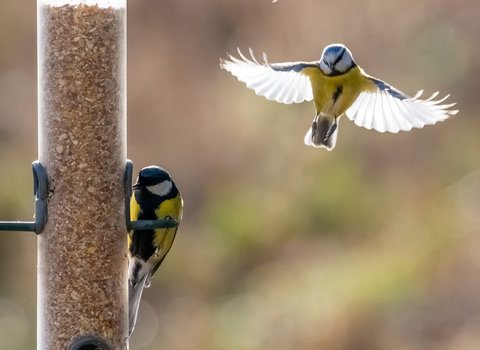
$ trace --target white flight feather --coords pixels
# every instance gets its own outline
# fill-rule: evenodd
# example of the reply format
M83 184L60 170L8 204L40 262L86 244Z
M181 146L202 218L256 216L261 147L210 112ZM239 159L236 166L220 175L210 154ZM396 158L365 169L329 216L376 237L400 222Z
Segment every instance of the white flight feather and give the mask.
M239 81L246 83L247 87L254 90L257 95L264 96L269 100L274 100L285 104L298 103L305 101L310 101L314 98L310 80L307 76L293 70L287 71L281 71L273 70L268 62L265 53L264 56L265 63L261 64L255 58L251 49L249 49L252 60L247 58L238 50L241 59L228 55L231 61L221 60L221 67L237 77ZM282 63L281 65L287 66L296 64L296 61L291 63Z
M374 129L380 132L389 132L396 133L400 131L407 131L413 128L422 128L426 125L432 125L438 122L446 120L449 116L454 115L459 111L448 109L456 103L440 105L448 96L436 101L432 100L439 94L436 91L432 96L425 100L419 98L422 94L424 90L420 90L414 97L402 99L390 93L393 88L385 84L385 89L379 88L375 91L363 91L352 105L346 112L347 117L353 121L358 125L370 129Z

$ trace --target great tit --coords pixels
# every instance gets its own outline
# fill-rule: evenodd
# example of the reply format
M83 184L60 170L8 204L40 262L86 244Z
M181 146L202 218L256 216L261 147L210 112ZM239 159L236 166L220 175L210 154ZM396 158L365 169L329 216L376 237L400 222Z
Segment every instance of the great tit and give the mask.
M176 236L177 227L173 228L147 229L131 231L128 242L129 256L129 336L132 332L136 322L138 310L143 289L150 286L152 277L163 261L170 249ZM132 187L134 191L130 204L130 212L131 220L159 220L163 219L181 221L183 213L183 200L179 191L169 173L162 168L155 166L149 166L140 171L136 182Z
M356 64L350 51L343 44L333 44L325 48L319 61L309 62L275 63L270 64L264 54L265 63L259 63L250 51L253 61L248 59L238 49L241 59L229 56L231 61L220 59L220 66L231 73L259 95L275 101L288 104L313 100L316 112L314 120L304 139L305 144L318 148L323 147L331 151L336 143L339 118L344 114L358 125L379 131L396 133L401 130L406 131L445 120L451 115L455 115L458 111L448 109L456 103L440 105L449 95L440 100L433 101L438 92L425 100L419 99L424 90L411 97L380 80L368 75Z

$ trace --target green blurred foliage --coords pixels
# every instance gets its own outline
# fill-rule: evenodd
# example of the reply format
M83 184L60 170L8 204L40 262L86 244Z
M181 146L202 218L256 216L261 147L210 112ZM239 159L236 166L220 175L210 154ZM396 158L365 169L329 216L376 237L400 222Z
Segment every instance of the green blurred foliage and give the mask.
M276 349L369 350L471 350L480 348L480 249L479 228L480 197L478 92L480 88L480 50L478 46L480 2L471 0L382 1L254 0L149 0L128 3L128 154L135 164L135 171L153 163L169 169L185 198L185 216L170 254L145 293L137 327L131 339L131 349L260 350ZM350 48L358 64L368 72L411 95L423 88L427 95L439 90L458 103L460 114L435 126L393 135L361 129L345 118L341 122L337 146L332 152L305 147L302 140L313 118L312 104L281 105L259 97L218 66L218 58L252 47L259 58L264 50L272 62L318 59L325 45L340 41ZM0 5L0 220L31 220L33 203L30 163L36 159L36 4L7 0ZM36 341L36 236L26 233L0 233L0 349L33 349Z

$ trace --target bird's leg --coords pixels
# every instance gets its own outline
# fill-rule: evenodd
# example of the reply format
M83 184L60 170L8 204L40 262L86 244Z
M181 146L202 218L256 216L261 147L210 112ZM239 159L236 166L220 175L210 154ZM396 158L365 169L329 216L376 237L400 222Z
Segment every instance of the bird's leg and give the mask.
M324 140L325 141L327 141L333 134L337 128L337 120L335 117L335 121L334 124L331 125L326 134L326 136Z
M312 128L312 137L311 135L312 140L314 139L316 134L317 134L317 124L316 117L312 123L311 130Z
M168 215L163 219L166 221L165 226L166 231L168 229L167 227L170 221L174 219L169 215Z

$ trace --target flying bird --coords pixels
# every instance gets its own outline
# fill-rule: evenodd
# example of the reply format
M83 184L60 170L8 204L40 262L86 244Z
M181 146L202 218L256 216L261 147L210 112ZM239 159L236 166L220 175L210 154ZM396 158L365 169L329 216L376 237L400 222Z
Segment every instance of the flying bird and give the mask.
M255 90L257 95L264 96L268 99L287 104L313 100L315 107L315 118L304 139L306 145L331 150L335 147L340 117L345 114L359 126L383 132L387 131L395 133L434 124L456 114L458 110L449 110L455 103L441 104L449 95L439 100L432 100L438 95L438 91L426 100L419 99L424 90L411 97L388 84L367 74L356 63L349 49L341 44L333 44L325 48L319 61L307 62L269 63L265 54L263 55L265 63L257 62L250 48L251 60L247 58L238 50L241 59L228 55L231 61L220 59L220 67L230 72L251 89Z
M151 283L151 279L163 261L170 249L176 236L178 226L174 228L168 228L137 230L131 232L128 237L129 255L129 335L131 334L135 326L143 289L149 287ZM130 201L131 220L175 220L180 223L183 213L183 200L178 189L167 171L157 166L151 166L142 169L133 187L134 193Z

